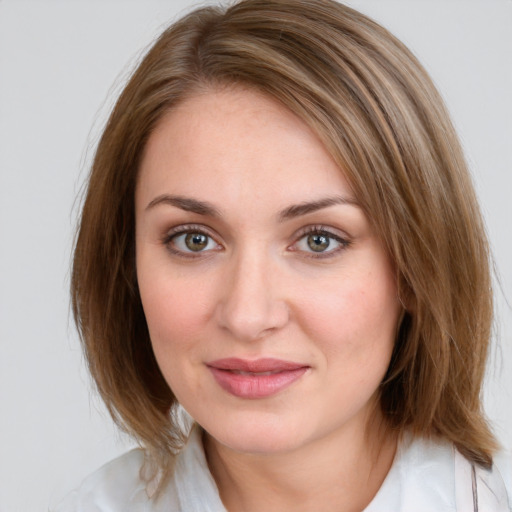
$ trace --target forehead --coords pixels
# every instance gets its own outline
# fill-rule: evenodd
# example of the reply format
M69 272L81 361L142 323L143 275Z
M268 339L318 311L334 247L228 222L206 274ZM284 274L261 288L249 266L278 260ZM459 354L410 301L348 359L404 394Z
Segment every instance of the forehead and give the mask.
M235 197L242 204L249 205L254 198L275 203L276 207L308 200L312 197L339 194L349 197L353 195L343 173L313 131L295 114L272 98L251 89L233 87L199 93L182 102L162 119L148 141L141 164L137 195L150 201L152 196L164 193L198 196L223 203Z

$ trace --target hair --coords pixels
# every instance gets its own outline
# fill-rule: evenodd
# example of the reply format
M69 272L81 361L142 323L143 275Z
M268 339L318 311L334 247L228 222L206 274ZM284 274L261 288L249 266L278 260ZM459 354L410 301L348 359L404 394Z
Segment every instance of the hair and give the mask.
M197 92L230 85L254 88L282 103L313 129L343 172L394 263L400 299L404 307L388 372L380 387L380 407L387 424L399 434L409 430L415 436L436 436L453 443L469 460L489 468L497 445L482 412L481 392L490 337L493 310L488 246L485 229L461 147L443 102L429 76L409 50L383 27L355 10L331 0L243 0L228 7L204 7L191 12L164 31L135 70L114 107L98 145L88 183L77 234L72 273L72 306L88 364L99 393L117 424L137 439L165 469L182 440L175 413L176 399L162 375L154 356L136 280L134 198L139 165L148 138L166 113Z

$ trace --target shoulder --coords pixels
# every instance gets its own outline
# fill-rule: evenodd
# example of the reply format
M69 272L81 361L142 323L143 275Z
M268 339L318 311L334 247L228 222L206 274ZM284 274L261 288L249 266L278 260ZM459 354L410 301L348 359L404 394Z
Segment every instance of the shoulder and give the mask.
M443 510L443 512L469 512L475 510L482 510L488 512L512 512L512 460L509 454L497 453L492 469L488 470L473 465L462 456L450 443L437 439L416 438L407 434L399 445L395 459L390 471L380 490L365 512L392 512L401 511L430 512L434 510Z
M492 474L495 475L495 478L499 478L503 481L505 490L508 500L508 506L511 511L512 509L512 452L508 451L509 452L503 451L494 456L494 462L492 470Z
M493 467L486 469L464 458L451 444L440 441L423 441L416 444L416 455L420 454L424 461L429 461L431 450L438 450L435 457L437 464L438 478L432 475L433 481L439 489L444 485L447 496L452 495L455 499L455 511L482 510L496 512L512 512L512 460L510 454L501 451L494 456ZM451 472L454 478L450 478Z
M109 462L87 477L78 488L69 494L53 512L135 512L153 510L148 507L149 499L146 492L146 483L141 476L145 457L142 449L134 449Z
M204 452L200 428L193 428L186 443L173 460L173 470L164 480L160 480L161 476L149 481L146 474L151 461L147 460L143 450L135 449L108 463L92 474L56 508L51 512L174 512L186 510L197 510L212 512L225 512L214 481L209 471Z
M494 463L496 467L500 472L504 478L506 484L508 484L509 489L512 485L512 451L503 451L494 456Z

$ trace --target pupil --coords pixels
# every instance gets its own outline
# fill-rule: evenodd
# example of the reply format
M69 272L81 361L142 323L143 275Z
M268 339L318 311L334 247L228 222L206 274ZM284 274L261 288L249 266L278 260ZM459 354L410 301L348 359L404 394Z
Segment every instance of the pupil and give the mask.
M317 252L321 252L328 248L330 243L329 241L329 237L319 234L309 235L307 241L309 246L313 251Z
M207 244L207 236L199 233L194 233L186 235L185 241L187 248L193 251L199 251L205 248Z

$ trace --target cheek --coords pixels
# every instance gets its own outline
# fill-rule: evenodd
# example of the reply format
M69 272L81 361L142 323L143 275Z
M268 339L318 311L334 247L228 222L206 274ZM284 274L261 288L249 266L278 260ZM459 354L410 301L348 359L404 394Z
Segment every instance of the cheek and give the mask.
M372 352L382 358L390 356L395 338L396 327L400 309L394 284L388 273L370 273L347 276L337 284L333 280L316 284L303 290L301 308L304 313L300 316L303 321L303 328L317 343L321 343L328 354L351 356L355 358L372 358Z
M208 287L182 279L176 275L168 276L165 272L152 271L141 273L139 285L142 302L148 326L153 351L159 367L165 379L175 395L181 403L190 402L190 391L198 392L202 384L197 378L197 366L202 363L204 346L201 342L204 337L205 329L211 316L211 294Z
M195 282L164 270L160 270L155 266L146 267L138 275L141 298L153 346L156 354L163 352L179 352L192 346L198 337L198 332L208 323L212 309L212 294L207 282Z

